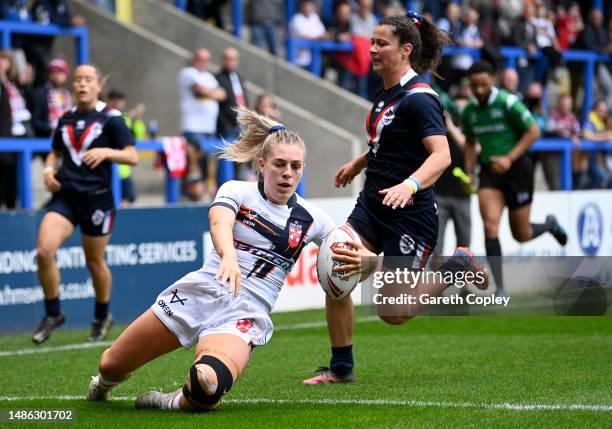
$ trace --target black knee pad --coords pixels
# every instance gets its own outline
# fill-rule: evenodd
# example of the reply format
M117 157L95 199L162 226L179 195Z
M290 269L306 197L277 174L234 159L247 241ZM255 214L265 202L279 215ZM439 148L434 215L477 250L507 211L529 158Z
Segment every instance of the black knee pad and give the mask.
M190 368L190 377L191 391L188 388L186 383L183 387L183 394L195 407L199 404L205 404L212 405L218 403L223 395L229 391L233 384L233 378L229 369L222 361L215 357L207 355L204 356ZM212 395L205 392L202 387L198 378L196 364L205 364L212 368L217 377L217 389Z

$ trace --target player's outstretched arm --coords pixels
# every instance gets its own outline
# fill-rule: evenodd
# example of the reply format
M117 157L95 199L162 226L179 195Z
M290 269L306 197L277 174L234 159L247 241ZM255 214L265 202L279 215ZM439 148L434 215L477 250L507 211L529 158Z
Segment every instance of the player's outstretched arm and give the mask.
M229 282L229 286L230 290L234 295L238 295L240 288L240 270L237 261L236 253L233 242L233 227L236 217L235 211L221 205L217 205L210 208L209 213L209 220L211 235L214 247L221 259L218 271L215 277L223 286Z

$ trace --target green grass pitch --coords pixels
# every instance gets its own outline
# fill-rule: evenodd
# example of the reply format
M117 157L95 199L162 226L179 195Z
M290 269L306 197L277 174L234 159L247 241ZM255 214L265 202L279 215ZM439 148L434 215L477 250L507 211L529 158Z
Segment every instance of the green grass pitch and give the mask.
M323 310L272 315L277 329L270 343L255 351L249 367L218 410L211 413L194 414L134 410L132 398L147 390L174 390L182 384L192 358L192 351L178 350L143 367L112 393L115 399L105 403L88 403L84 398L90 376L94 375L102 347L12 355L12 351L34 348L29 335L0 336L0 409L74 409L75 423L0 423L0 427L156 428L355 427L506 427L511 428L612 427L612 319L608 317L419 317L398 328L362 316L355 329L356 383L342 385L304 386L300 381L329 359L329 348ZM51 348L84 342L88 331L60 329L42 347ZM114 339L123 327L111 330Z

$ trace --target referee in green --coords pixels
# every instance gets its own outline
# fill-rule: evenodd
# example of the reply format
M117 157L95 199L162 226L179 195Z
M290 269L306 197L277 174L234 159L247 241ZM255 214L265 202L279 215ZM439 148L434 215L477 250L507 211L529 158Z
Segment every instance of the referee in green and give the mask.
M516 96L493 85L494 73L491 65L484 61L478 61L472 65L468 73L471 87L474 96L468 103L463 112L463 131L466 136L465 155L465 168L472 179L477 153L476 142L480 145L479 206L484 225L486 253L499 293L504 294L501 259L502 253L498 237L500 220L505 206L509 208L509 220L513 238L522 243L531 240L549 231L563 247L567 242L567 235L553 215L547 216L545 223L530 223L530 212L534 189L534 166L527 154L530 147L541 134L530 112Z

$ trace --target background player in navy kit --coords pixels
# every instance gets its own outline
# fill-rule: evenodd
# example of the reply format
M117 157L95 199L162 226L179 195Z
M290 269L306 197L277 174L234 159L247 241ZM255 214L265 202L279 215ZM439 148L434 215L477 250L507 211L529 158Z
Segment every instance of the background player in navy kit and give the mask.
M181 346L189 348L196 344L195 359L184 386L172 393L148 392L136 399L136 408L196 410L214 409L247 366L253 346L266 344L274 330L269 314L288 274L304 246L311 241L319 242L335 227L329 216L294 193L304 170L305 146L301 138L275 121L245 109L238 109L242 131L238 140L226 149L224 157L235 162L256 162L260 182L229 181L220 188L209 212L210 228L214 249L200 270L190 273L161 293L152 307L131 324L101 357L98 376L92 378L87 396L88 400L105 400L109 391L142 365Z
M448 36L430 22L414 12L410 12L405 16L384 17L375 28L370 52L374 71L382 77L385 86L378 94L366 121L370 150L342 166L335 176L335 185L345 187L366 167L366 180L355 207L347 221L358 233L366 249L359 249L360 254L366 256L383 252L387 256L407 256L412 258L416 268L424 266L437 241L438 222L432 185L450 164L450 153L443 120L443 109L438 96L418 74L434 70L440 60L443 47L449 41ZM326 299L326 314L332 349L331 368L320 367L319 375L303 381L307 384L353 381L352 339L354 316L352 300L350 296L341 300ZM408 317L381 315L381 319L392 324L402 324ZM352 257L346 254L338 260L350 263Z
M138 162L138 155L133 145L133 139L119 112L108 108L99 98L103 85L99 70L92 65L81 65L75 69L73 77L73 89L77 105L61 117L53 137L52 149L45 162L44 177L45 187L54 194L40 225L37 248L38 274L45 296L45 315L32 340L38 344L48 339L54 329L64 323L65 317L61 311L59 293L60 275L55 259L55 252L73 233L77 225L81 227L83 249L87 266L92 276L96 302L90 340L95 341L104 339L112 322L112 317L108 311L111 289L111 274L104 260L105 249L110 237L114 216L114 201L111 189L112 162L134 165ZM62 165L56 170L60 160Z

